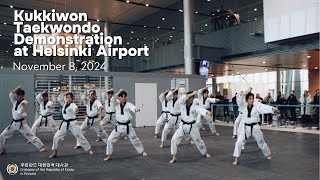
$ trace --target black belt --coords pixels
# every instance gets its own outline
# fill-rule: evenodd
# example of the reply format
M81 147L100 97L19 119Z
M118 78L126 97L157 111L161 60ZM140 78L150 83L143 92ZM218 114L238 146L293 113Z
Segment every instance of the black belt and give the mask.
M193 124L197 121L188 122L184 122L186 121L181 120L184 126L184 124L190 125L189 134L190 134ZM185 133L184 132L184 134L185 134Z
M111 123L112 115L113 114L116 112L106 112L106 114L110 114L110 118L109 120Z
M173 114L171 113L169 114L176 117L176 119L175 126L177 124L179 116L181 116L181 114ZM168 122L168 121L167 120L167 122Z
M127 135L129 135L129 127L130 121L124 122L126 123L122 123L118 121L117 120L118 125L115 126L116 133L117 131L117 126L120 125L126 125L127 127Z
M46 116L41 115L40 124L41 127L42 123L42 119L45 118L45 126L47 126L47 120L49 119L46 119L50 116L52 116L52 114L50 114Z
M60 125L59 129L59 131L62 125L64 121L65 122L67 123L67 127L66 130L70 130L69 129L70 122L77 120L75 119L69 119L67 120L63 119Z
M259 124L257 123L253 123L249 124L245 123L245 126L250 126L251 128L251 137L252 135L253 126ZM245 140L247 140L246 129L245 130Z
M19 131L21 129L22 125L22 121L26 119L23 118L22 119L18 119L18 120L13 119L10 125L9 125L7 129L11 129L10 128L13 123L13 122L17 122L15 123L20 122L20 124Z
M87 126L89 126L89 125L92 126L96 117L97 119L99 115L93 116L95 117L91 117L87 115L88 121L87 122ZM92 120L91 123L91 125L90 124L90 120Z
M168 111L162 111L161 114L165 113L166 115L167 120L168 118L168 113L171 113Z

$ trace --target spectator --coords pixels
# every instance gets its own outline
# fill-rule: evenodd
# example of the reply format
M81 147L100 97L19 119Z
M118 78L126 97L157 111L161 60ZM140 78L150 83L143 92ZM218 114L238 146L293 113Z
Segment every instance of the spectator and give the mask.
M290 93L290 95L287 100L289 105L297 105L298 103L298 101L294 93L295 93L293 89ZM291 118L290 120L294 122L296 122L296 107L289 107L290 114Z
M219 102L216 104L223 104L223 99L224 99L222 95L221 96L220 92L219 90L216 94L216 97L214 98L219 99ZM216 111L216 116L219 117L221 116L222 108L221 106L217 106Z
M281 97L281 92L278 92L277 99L278 102L278 98L279 100Z
M260 96L258 92L256 95L256 97L257 101L261 103L264 103L262 98Z
M229 114L229 98L228 100L227 95L225 95L223 99L223 104L225 104L225 106L223 108L224 115L224 119L228 121L226 122L229 123L229 118L228 120Z
M281 108L281 106L279 107L280 113L280 127L284 126L287 118L288 116L287 112L287 108L282 106ZM281 105L287 105L288 103L284 94L281 94L279 98L277 100L276 104Z
M318 105L318 107L314 107L315 112L314 113L314 118L315 122L317 125L317 129L319 129L319 97L320 93L318 88L316 91L316 94L314 96L313 103L314 105Z
M229 10L228 13L228 19L229 27L233 27L231 26L235 25L236 19L233 11Z
M236 101L237 97L236 99L237 93L234 94L236 95L232 98L233 110L234 119L237 117L239 112L238 111L237 99Z
M239 25L240 23L240 16L237 11L234 11L235 23L235 25Z
M312 107L308 106L309 105L312 103L311 96L307 90L305 90L303 95L302 96L300 101L303 106L301 109L301 113L303 118L303 123L308 124L309 128L310 129L311 129L311 125L312 123L311 119L312 111Z

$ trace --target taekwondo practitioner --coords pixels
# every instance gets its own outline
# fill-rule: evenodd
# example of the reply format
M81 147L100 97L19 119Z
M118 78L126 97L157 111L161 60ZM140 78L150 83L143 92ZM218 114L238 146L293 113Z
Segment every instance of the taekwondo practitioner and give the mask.
M204 87L204 88L198 90L197 94L198 96L198 103L200 107L204 108L209 111L211 111L211 103L215 103L219 101L219 99L211 98L210 99L209 94L208 87ZM211 116L205 115L207 116L200 116L200 120L197 125L199 128L199 129L201 128L203 123L208 125L210 129L212 134L215 135L219 136L220 134L217 133L216 130L214 123Z
M36 134L37 129L38 129L42 126L48 127L51 131L55 133L57 132L57 128L55 122L53 118L53 111L54 107L53 106L53 102L49 100L48 95L48 91L46 90L41 93L39 93L36 97L36 101L39 103L40 107L40 115L38 119L36 120L35 121L31 129L32 133L35 134ZM28 143L30 142L29 140Z
M131 114L132 113L140 112L140 109L136 108L134 105L129 102L127 102L127 94L123 89L119 89L121 90L113 97L112 98L111 102L116 109L116 114L117 124L108 139L107 144L106 155L108 156L103 160L111 160L112 158L113 149L113 145L119 138L121 134L126 134L128 137L130 141L140 155L142 153L143 156L147 156L147 154L144 150L143 146L141 142L137 136L132 126L131 121L133 118ZM120 99L118 101L116 97Z
M237 139L237 137L240 121L241 123L241 119L244 109L246 109L247 105L246 107L245 95L252 91L252 90L251 86L249 89L244 92L242 91L241 90L240 94L237 94L236 99L237 104L239 113L234 123L233 134L232 138L235 139L233 138Z
M168 109L169 107L170 116L166 123L162 132L161 141L161 143L159 147L164 147L164 142L166 139L169 132L170 134L171 129L175 130L178 129L181 119L180 106L178 96L178 88L177 88L168 92L166 98L168 102L167 103Z
M117 122L115 116L115 108L111 102L111 98L113 97L114 93L113 89L110 89L105 92L102 93L102 99L105 103L105 108L106 114L102 121L101 122L102 127L104 127L105 128L108 123L110 123L114 126L115 126Z
M248 138L252 136L254 138L265 157L269 160L271 160L271 152L268 146L265 142L263 136L263 134L258 123L260 120L259 115L261 114L274 113L274 111L278 111L276 107L272 107L258 102L254 102L254 96L255 95L250 92L244 96L247 104L245 109L243 109L241 120L241 122L239 126L239 130L237 140L235 144L235 147L233 155L235 158L235 162L234 160L233 164L236 165L240 163L240 158L241 150L244 145L244 144L247 139Z
M100 113L101 109L103 108L102 104L98 99L97 101L96 91L94 90L90 90L88 94L84 94L81 98L81 99L84 103L86 106L86 110L87 116L85 120L80 127L80 129L83 135L85 134L88 129L93 128L98 136L100 138L106 143L107 143L108 135L102 127L101 125L100 118L101 120ZM77 149L81 147L80 143L77 139L77 143L75 149Z
M181 121L180 125L178 129L174 134L171 141L171 150L172 160L169 161L169 163L175 163L176 161L177 148L183 137L187 135L187 136L190 135L197 147L201 154L207 157L207 158L211 157L208 153L205 145L201 138L199 130L195 123L199 114L203 116L210 115L211 115L211 112L199 106L194 104L194 97L197 93L197 91L193 91L195 92L188 92L186 95L179 98L181 110Z
M25 91L21 88L23 87L19 86L10 92L9 96L12 103L12 115L13 119L10 125L1 133L0 138L0 155L5 154L6 154L5 145L7 137L8 138L12 137L15 131L17 130L41 152L47 151L40 139L34 135L35 134L31 132L31 130L26 121L27 114L26 111L26 107L28 103L25 99L24 101Z
M77 105L73 102L74 96L72 92L68 92L66 93L62 93L58 96L58 100L61 105L63 106L62 111L63 119L60 125L59 129L54 136L53 141L52 150L54 151L52 155L48 157L52 158L57 156L57 151L59 140L65 136L70 129L71 132L80 143L81 147L91 155L93 154L93 152L89 143L85 137L83 135L80 129L79 125L77 125L77 119L76 115L79 110Z
M162 112L156 123L155 130L155 134L154 138L158 138L158 136L160 129L163 124L165 124L166 120L167 122L170 117L170 114L169 109L167 97L166 97L168 93L168 90L164 91L166 92L162 92L159 96L159 99L162 105Z

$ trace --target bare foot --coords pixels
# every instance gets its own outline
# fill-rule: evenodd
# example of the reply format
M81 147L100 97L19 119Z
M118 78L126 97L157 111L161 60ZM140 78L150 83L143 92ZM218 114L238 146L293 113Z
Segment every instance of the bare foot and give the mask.
M170 164L172 164L176 162L177 160L175 156L173 156L172 160L169 161Z
M244 150L245 148L243 145L241 149Z
M211 156L211 155L207 153L205 154L206 158L210 158Z
M238 136L234 135L233 134L232 139L236 139L237 137Z
M194 144L194 141L192 140L188 141L191 143L189 144Z
M97 142L101 141L103 140L99 137L96 141Z
M146 154L145 150L142 154L144 157L147 156L147 152Z
M127 140L129 138L126 136L124 136L124 139Z
M220 120L216 120L213 122L217 123L221 123L221 121Z
M269 156L267 156L266 160L267 158L267 160L271 160L272 158L270 154Z
M89 155L92 155L93 154L93 150L91 149L88 151Z
M233 161L233 165L238 165L240 162L238 157L236 157L234 163Z
M39 151L40 152L45 152L46 150L46 148L45 147L41 147Z
M154 138L158 138L158 134L155 134Z
M31 143L31 141L27 141L26 143Z
M164 147L164 143L162 141L159 147L162 148Z
M4 149L0 151L0 155L2 155L6 154L6 150Z
M214 135L219 136L221 135L218 133L214 133Z
M75 146L74 149L78 149L82 147L81 146Z
M206 129L202 127L201 130L203 131L207 130Z
M112 159L111 155L109 155L103 160L105 161L112 160Z
M57 151L54 151L52 155L49 156L49 158L53 158L57 157Z

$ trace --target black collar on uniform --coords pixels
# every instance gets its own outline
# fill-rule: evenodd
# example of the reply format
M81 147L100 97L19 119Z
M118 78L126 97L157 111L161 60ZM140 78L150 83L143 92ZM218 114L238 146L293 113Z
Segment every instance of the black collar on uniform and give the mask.
M110 99L108 99L108 107L110 107Z
M64 112L62 113L66 114L66 109L70 106L71 102L70 104L66 103L65 105Z
M43 107L44 105L44 110L46 110L46 105L48 102L49 101L44 101Z
M120 105L121 111L121 115L124 115L124 108L126 104L126 101L122 106L122 102Z
M165 98L165 107L167 107L167 102L168 102Z
M24 99L20 100L22 101L17 101L16 104L15 109L16 111L19 105Z
M92 105L94 104L95 100L91 101L93 100L90 100L90 111L92 111Z
M251 113L253 106L253 104L251 107L247 106L248 114L248 116L246 117L251 118Z
M172 107L174 107L174 105L178 98L177 99L173 99L173 102Z
M187 115L188 117L190 113L190 107L192 106L192 102L189 107L187 103L186 105Z
M203 99L203 105L205 105L205 102L207 98L208 97L204 98Z

